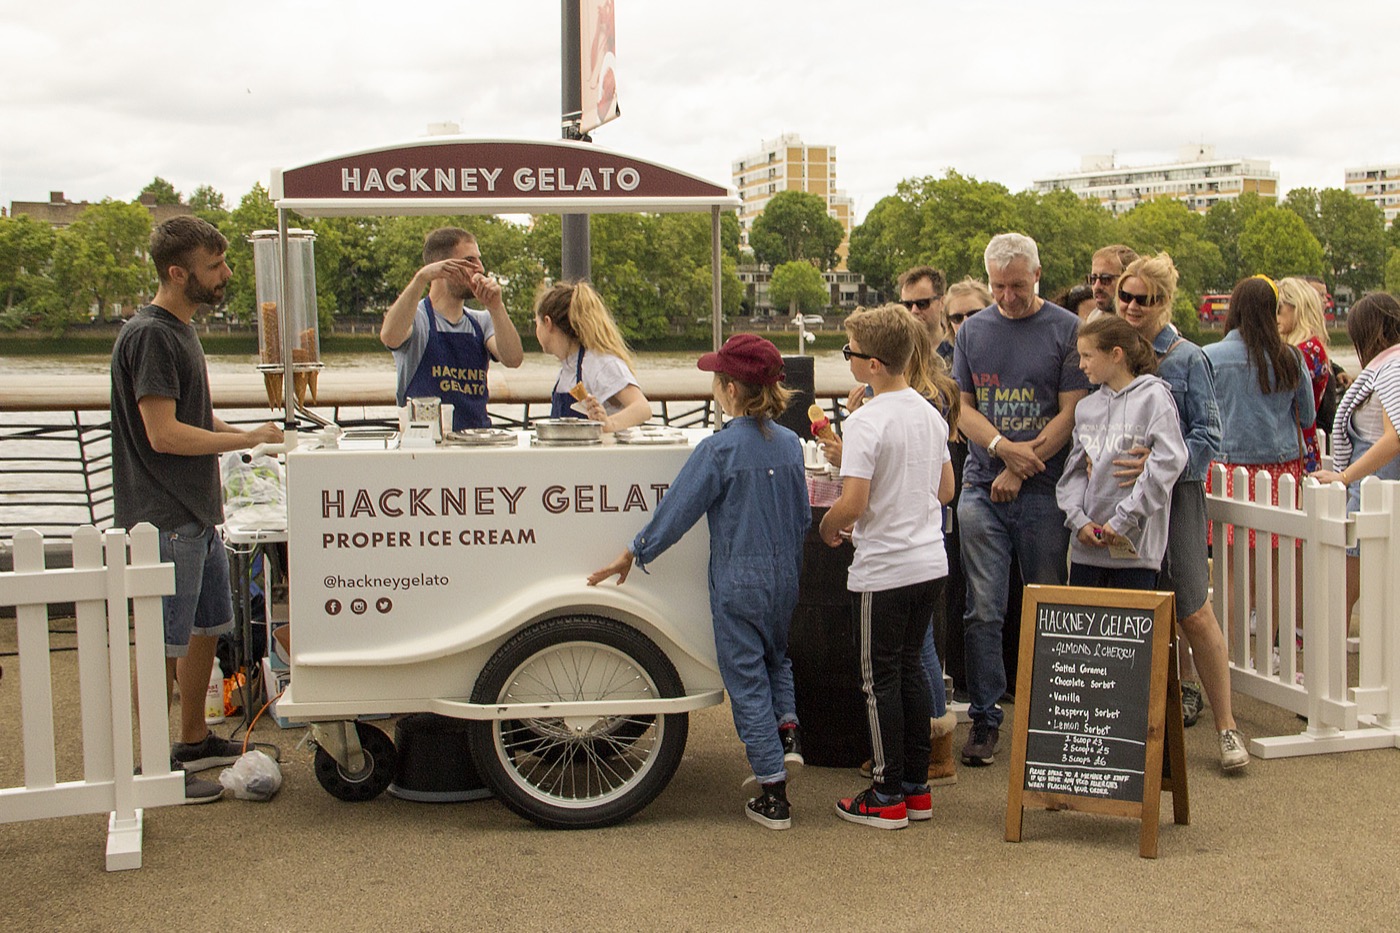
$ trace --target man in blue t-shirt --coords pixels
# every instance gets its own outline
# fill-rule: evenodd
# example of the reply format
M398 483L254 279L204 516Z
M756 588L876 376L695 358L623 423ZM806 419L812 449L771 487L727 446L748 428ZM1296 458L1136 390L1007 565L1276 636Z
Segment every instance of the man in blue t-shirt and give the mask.
M970 441L958 511L967 598L964 641L972 730L961 754L964 764L979 766L993 763L1003 714L997 703L1008 688L1001 647L1010 565L1014 556L1026 584L1064 584L1069 534L1054 492L1066 458L1077 402L1088 393L1088 381L1078 367L1076 315L1037 296L1041 269L1036 242L1023 234L1005 233L992 238L983 256L995 304L964 322L956 337L953 370L961 391L962 409L957 428Z

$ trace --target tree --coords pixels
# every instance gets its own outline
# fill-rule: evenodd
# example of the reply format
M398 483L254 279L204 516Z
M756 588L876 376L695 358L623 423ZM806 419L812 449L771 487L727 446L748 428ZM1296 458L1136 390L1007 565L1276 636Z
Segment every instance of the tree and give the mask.
M1240 259L1238 241L1245 225L1258 211L1270 205L1270 201L1255 192L1245 192L1235 199L1217 201L1206 214L1203 234L1217 249L1221 258L1221 266L1218 279L1203 283L1207 290L1220 291L1229 291L1235 282L1251 273L1245 269Z
M896 293L898 275L914 265L913 256L918 247L920 220L918 207L900 195L891 195L883 198L868 212L864 221L852 230L847 265L851 271L863 276L866 285L886 296L892 296Z
M775 308L786 306L795 314L799 312L808 313L818 311L830 305L830 293L819 270L808 262L796 261L781 264L773 269L769 287L770 300Z
M753 224L749 239L757 261L774 267L785 262L804 260L815 264L819 270L829 269L837 262L837 250L845 236L843 225L828 214L825 200L818 195L797 191L783 191L773 196Z
M896 192L919 206L920 223L916 249L909 265L926 263L942 271L950 283L968 276L985 279L984 251L991 237L1000 233L1018 230L1022 221L1016 202L1004 186L993 182L982 182L950 170L943 178L928 177L901 182Z
M105 318L113 305L133 306L141 304L155 292L155 275L146 253L152 224L149 210L138 204L108 200L86 207L73 224L59 231L54 253L53 276L57 299L43 325L59 332L68 324L88 321L92 314L99 319Z
M254 230L277 229L277 212L266 189L256 183L219 227L229 242L227 260L233 271L226 293L225 307L228 314L234 320L247 323L256 321L255 312L256 295L252 245L247 238Z
M50 270L57 237L54 228L25 215L0 218L0 326L21 327L40 323L47 309L51 308L54 297Z
M1259 211L1249 220L1240 236L1239 247L1242 264L1249 274L1262 273L1278 278L1287 275L1320 275L1324 268L1322 247L1308 230L1304 221L1293 211L1271 206Z
M178 205L183 203L181 194L176 190L170 182L159 176L157 176L141 190L141 195L151 194L155 196L155 205Z
M189 199L188 205L197 216L216 226L228 217L228 211L225 196L208 184L202 184L194 190Z
M1390 246L1388 259L1385 269L1384 289L1392 294L1400 294L1400 248Z
M1386 246L1383 210L1375 204L1341 189L1329 188L1321 191L1318 196L1319 240L1322 247L1326 273L1332 286L1346 286L1356 295L1381 286L1386 258Z

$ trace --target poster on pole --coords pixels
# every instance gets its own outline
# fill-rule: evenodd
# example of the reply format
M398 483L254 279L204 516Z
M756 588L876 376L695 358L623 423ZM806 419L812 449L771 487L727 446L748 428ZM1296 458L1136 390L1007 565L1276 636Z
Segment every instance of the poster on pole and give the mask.
M581 132L587 134L597 127L620 116L616 90L616 35L614 19L614 0L580 0L580 42Z

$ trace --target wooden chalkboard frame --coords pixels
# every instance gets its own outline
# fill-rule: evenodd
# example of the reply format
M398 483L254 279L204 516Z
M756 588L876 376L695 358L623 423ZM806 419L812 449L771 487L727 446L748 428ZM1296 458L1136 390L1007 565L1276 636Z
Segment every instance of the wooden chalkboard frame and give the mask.
M1024 597L1005 835L1007 842L1021 842L1024 808L1028 806L1102 813L1140 819L1140 857L1157 858L1160 792L1172 792L1174 823L1189 824L1189 811L1182 716L1166 716L1166 710L1180 710L1181 703L1176 651L1174 594L1166 592L1096 588L1028 585ZM1149 682L1142 799L1105 799L1078 794L1025 789L1028 733L1035 693L1035 656L1038 610L1042 603L1093 608L1116 608L1152 612L1153 618L1151 672Z

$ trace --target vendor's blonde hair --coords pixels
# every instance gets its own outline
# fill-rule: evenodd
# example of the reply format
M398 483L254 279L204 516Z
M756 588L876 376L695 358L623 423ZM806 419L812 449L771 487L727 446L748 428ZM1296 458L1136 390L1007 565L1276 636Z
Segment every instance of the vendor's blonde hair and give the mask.
M951 431L955 428L960 412L960 391L958 385L948 373L945 361L935 350L926 328L919 328L922 333L916 332L911 353L906 369L906 378L911 388L932 402L945 417Z
M1290 304L1295 310L1295 321L1293 329L1290 333L1282 335L1285 342L1297 346L1311 337L1316 338L1326 347L1329 341L1320 299L1315 289L1306 281L1298 277L1287 277L1278 282L1280 304Z
M619 358L631 369L635 371L634 359L611 314L596 291L587 282L559 283L542 292L536 300L535 316L547 318L568 337L578 342L584 350L609 354Z

